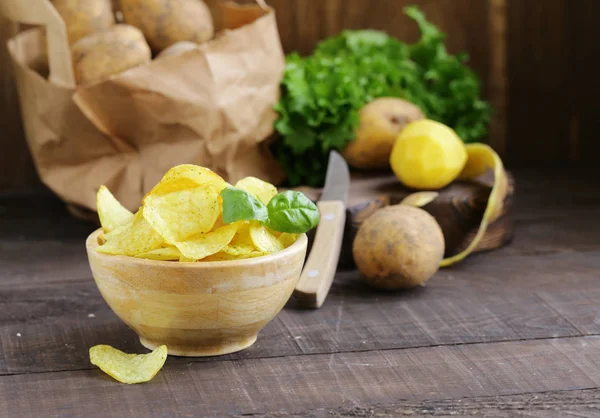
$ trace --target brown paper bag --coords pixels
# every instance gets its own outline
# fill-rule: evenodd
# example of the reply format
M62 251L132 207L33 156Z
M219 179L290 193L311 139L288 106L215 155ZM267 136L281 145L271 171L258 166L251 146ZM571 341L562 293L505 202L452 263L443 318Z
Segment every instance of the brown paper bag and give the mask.
M9 40L8 45L15 71L26 135L37 169L43 181L66 202L95 211L95 194L101 184L107 185L120 201L131 210L136 210L143 196L173 165L185 163L199 164L211 168L232 183L249 174L276 183L283 179L283 172L268 150L268 138L273 134L273 123L276 117L273 106L278 99L280 81L285 63L273 11L260 2L258 6L240 6L233 3L218 4L217 22L223 22L223 30L212 40L180 55L161 57L146 65L131 69L101 83L89 86L75 86L64 23L48 0L0 0L0 13L12 20L46 27L48 48L43 43L43 31L39 29L28 30ZM50 77L45 78L46 49Z

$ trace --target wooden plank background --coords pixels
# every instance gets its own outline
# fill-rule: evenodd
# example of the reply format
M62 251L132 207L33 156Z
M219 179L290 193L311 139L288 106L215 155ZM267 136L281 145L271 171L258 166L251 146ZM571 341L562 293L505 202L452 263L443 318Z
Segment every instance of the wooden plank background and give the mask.
M406 41L415 41L418 29L402 15L402 8L410 3L419 5L433 22L448 34L447 43L451 52L467 51L471 58L471 65L483 80L485 97L492 102L496 109L488 140L506 159L509 166L572 165L594 165L600 146L595 134L600 128L600 119L595 116L596 98L600 93L600 79L595 75L600 48L600 27L594 20L600 11L600 0L299 0L266 0L276 9L281 37L286 52L296 50L304 54L309 53L318 41L348 28L373 28L383 30ZM0 20L0 190L21 190L39 186L26 146L19 117L18 102L4 43L17 29L14 25Z

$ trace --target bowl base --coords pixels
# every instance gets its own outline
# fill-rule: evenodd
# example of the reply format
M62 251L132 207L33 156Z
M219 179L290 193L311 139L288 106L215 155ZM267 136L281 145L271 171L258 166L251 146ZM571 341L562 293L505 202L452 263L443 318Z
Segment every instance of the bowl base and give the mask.
M257 341L257 334L256 334L244 339L233 341L223 341L220 345L200 346L174 345L165 344L168 349L168 355L190 357L203 357L223 355L240 351L250 347ZM163 344L158 342L151 341L143 337L139 337L141 344L148 349L153 350Z

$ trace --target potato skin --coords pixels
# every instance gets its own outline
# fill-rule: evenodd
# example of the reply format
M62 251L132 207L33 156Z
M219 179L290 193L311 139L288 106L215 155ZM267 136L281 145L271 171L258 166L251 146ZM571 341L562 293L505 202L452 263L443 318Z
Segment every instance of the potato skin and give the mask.
M72 46L72 58L76 80L78 85L96 83L131 68L147 63L151 60L151 51L142 34L139 30L131 26L123 24L118 24L105 31L90 35L80 40Z
M112 9L112 5L110 0L53 0L53 5L62 18L66 26L70 46L84 37L107 29L115 24L115 20Z
M387 97L372 100L359 111L359 126L357 130L355 140L349 143L345 149L343 154L348 163L355 168L372 169L381 169L390 168L389 160L395 140L402 129L412 121L425 118L423 112L415 105L402 99Z
M374 287L388 289L412 288L421 285L431 277L438 269L444 254L445 244L442 230L434 218L424 210L409 206L398 205L387 207L379 210L369 217L360 227L353 244L353 255L357 266L363 277Z
M140 29L148 41L153 51L159 52L178 42L187 41L201 43L211 39L214 33L213 20L209 9L202 0L120 0L120 6L124 22Z

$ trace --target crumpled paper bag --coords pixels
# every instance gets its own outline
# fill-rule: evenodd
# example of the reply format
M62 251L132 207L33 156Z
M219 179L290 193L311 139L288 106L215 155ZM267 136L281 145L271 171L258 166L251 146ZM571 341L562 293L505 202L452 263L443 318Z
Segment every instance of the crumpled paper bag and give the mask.
M8 41L8 45L15 71L27 140L42 181L66 202L95 211L95 194L100 184L105 184L125 206L132 210L137 209L144 194L174 165L188 163L209 167L232 183L245 176L256 176L276 184L283 180L283 171L268 149L276 114L273 109L279 95L279 85L285 63L273 10L265 6L241 6L231 2L217 5L220 15L214 19L223 24L223 30L212 40L180 55L161 57L146 65L131 69L101 83L88 86L75 86L71 67L63 64L70 57L64 24L48 0L30 0L26 8L22 0L1 0L0 13L15 21L44 25L47 29L49 77L43 75L46 52L43 33L40 29L27 30Z

